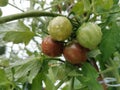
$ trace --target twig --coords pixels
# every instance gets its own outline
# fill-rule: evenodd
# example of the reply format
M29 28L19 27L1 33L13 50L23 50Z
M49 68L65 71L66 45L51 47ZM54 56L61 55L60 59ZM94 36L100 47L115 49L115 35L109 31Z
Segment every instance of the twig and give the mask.
M97 70L98 73L99 71L99 69L96 63L96 61L91 59L90 62L93 67ZM107 87L105 83L104 82L100 84L102 85L104 90L107 90ZM100 73L98 79L97 77L98 81L103 81L103 78L101 74Z
M8 4L17 9L23 12L25 11L21 9L14 5L10 3L8 3Z

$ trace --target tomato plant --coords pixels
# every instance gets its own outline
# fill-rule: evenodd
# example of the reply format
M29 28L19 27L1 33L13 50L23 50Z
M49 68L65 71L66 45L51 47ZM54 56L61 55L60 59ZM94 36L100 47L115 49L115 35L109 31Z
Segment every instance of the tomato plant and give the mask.
M0 0L0 90L54 90L120 90L120 36L120 9L119 0ZM13 8L19 12L20 13L15 12ZM12 12L13 14L9 14Z

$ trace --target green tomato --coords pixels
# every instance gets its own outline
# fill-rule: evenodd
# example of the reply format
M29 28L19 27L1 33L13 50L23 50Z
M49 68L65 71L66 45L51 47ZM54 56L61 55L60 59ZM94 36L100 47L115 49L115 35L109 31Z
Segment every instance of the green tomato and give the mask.
M70 21L65 17L61 16L56 16L58 17L53 18L53 20L51 20L48 26L48 31L51 36L54 40L60 41L64 41L66 39L71 35L72 31L72 25Z
M85 23L78 29L77 34L77 39L79 43L80 44L84 47L89 49L92 50L90 49L95 49L100 42L101 42L102 36L101 28L96 24L89 22L87 23Z
M8 4L8 0L0 0L0 6L2 7L7 5Z

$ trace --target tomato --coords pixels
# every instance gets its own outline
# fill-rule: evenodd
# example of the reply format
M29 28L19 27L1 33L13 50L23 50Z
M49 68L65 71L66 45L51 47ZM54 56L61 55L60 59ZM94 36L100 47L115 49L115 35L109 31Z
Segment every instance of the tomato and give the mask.
M86 61L87 59L87 49L82 47L80 44L76 43L72 43L68 45L64 48L63 53L64 56L66 60L72 64L80 64Z
M71 35L72 31L72 25L70 21L65 17L61 16L56 16L58 17L52 18L54 19L50 21L48 27L48 31L51 36L54 40L60 41L64 41L66 39Z
M48 36L46 37L42 40L42 44L41 45L42 51L44 54L49 56L52 57L60 56L62 54L64 45L63 44L62 42L55 41L50 37L52 36Z
M77 34L77 39L80 45L82 45L82 46L91 50L91 49L95 49L100 42L101 42L102 36L101 28L96 24L89 22L87 23L85 23L78 29Z
M7 5L8 4L8 0L0 0L0 6L2 6L2 7Z

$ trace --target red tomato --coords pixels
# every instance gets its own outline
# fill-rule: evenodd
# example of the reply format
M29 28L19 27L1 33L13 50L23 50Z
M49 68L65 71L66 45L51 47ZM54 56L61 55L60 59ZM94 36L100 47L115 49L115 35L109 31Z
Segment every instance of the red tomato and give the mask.
M87 49L82 47L83 46L79 46L81 45L77 43L73 43L68 45L64 48L63 53L63 54L66 60L72 64L80 64L86 61L87 59Z
M63 50L63 46L64 46L62 42L55 41L50 37L52 36L48 36L44 38L41 45L42 51L44 54L49 56L52 57L60 56L62 54Z

